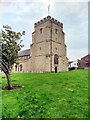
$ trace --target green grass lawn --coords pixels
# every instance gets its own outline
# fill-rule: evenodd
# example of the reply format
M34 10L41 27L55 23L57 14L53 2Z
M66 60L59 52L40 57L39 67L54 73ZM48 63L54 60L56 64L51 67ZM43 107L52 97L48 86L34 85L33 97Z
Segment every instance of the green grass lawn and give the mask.
M24 86L24 88L13 90L7 91L9 90L3 90L2 93L2 114L3 118L28 118L87 118L88 116L88 71L86 70L76 70L78 71L73 71L62 73L13 73L11 74L12 84L15 85L19 85ZM6 80L7 79L3 78L3 86L5 86L7 85Z

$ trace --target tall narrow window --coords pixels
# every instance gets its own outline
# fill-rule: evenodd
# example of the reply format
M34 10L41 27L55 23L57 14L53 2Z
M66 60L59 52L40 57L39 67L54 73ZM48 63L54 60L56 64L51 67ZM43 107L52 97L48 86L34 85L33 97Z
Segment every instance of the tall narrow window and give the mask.
M20 71L22 71L22 64L20 64Z
M56 53L54 56L54 64L58 64L58 55Z
M42 33L42 27L40 30L40 33Z
M15 71L17 71L17 65L15 65Z
M55 31L56 35L58 31L56 28Z
M41 51L41 46L40 49Z

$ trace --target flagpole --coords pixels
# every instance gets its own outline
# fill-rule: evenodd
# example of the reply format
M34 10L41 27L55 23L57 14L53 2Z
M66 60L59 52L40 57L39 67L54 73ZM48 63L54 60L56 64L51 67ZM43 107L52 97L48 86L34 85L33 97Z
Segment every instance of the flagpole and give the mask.
M50 3L48 6L48 17L50 13Z

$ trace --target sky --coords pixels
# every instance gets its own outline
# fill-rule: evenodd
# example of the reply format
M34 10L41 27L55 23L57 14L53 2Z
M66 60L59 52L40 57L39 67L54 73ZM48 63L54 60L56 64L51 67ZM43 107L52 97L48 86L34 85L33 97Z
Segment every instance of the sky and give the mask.
M0 0L0 29L2 29L3 25L8 25L12 27L14 31L21 31L21 33L24 29L26 31L26 35L22 37L24 46L22 49L23 50L30 48L30 44L32 43L32 33L34 30L34 23L42 19L47 16L48 16L48 6L50 3L50 8L49 15L53 17L59 21L63 23L64 27L65 37L65 43L67 46L67 56L69 60L70 61L74 60L79 59L84 56L88 54L88 0Z

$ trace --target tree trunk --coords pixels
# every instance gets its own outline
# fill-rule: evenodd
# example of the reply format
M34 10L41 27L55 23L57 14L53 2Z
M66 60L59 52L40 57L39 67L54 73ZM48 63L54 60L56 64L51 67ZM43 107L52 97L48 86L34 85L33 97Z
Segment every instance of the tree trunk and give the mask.
M10 73L8 72L7 71L6 75L8 87L8 90L11 90L12 88L11 80L10 79Z

